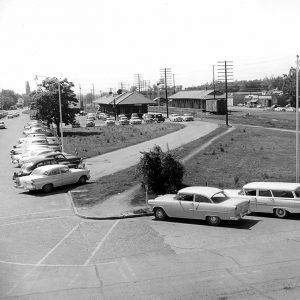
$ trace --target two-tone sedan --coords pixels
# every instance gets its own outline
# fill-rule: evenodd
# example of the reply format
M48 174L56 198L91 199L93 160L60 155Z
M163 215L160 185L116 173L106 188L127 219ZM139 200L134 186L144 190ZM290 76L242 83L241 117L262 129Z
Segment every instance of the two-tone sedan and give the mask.
M211 187L195 186L193 187L189 187L179 190L177 194L167 194L148 201L149 207L154 213L156 219L163 220L169 217L206 220L211 225L218 226L221 220L238 220L250 213L249 206L249 200L244 200L229 198L222 189Z
M182 116L181 116L178 114L172 114L169 116L169 120L172 122L182 122L183 120Z
M31 191L36 190L41 190L46 193L51 192L53 188L77 183L80 184L85 184L88 179L90 179L90 171L86 169L71 169L67 166L63 165L47 165L36 168L29 176L19 177L16 180L16 187Z

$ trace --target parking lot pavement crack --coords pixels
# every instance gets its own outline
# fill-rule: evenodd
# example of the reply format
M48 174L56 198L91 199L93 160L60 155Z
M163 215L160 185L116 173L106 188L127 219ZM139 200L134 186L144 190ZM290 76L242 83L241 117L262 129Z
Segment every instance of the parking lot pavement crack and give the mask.
M99 271L96 264L94 264L95 273L97 278L99 282L99 289L102 297L104 297L101 299L105 299L105 297L103 289L103 282L100 276Z
M220 253L215 250L202 248L204 250L211 253L219 256L225 258L227 258L233 261L238 267L242 267L242 265L236 260L232 257L228 255L225 255Z
M267 299L273 300L275 299L271 297L267 295L266 295L261 291L254 286L250 284L247 284L247 282L244 282L241 278L237 276L232 272L231 273L230 269L227 268L225 269L228 274L235 279L245 286L252 289L252 290L257 292L258 294Z

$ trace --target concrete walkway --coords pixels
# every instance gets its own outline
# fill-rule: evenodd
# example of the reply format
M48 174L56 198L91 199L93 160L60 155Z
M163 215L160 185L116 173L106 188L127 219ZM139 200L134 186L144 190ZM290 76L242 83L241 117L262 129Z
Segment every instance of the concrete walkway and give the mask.
M112 174L123 169L136 165L139 161L143 151L148 151L156 145L159 145L163 151L171 150L179 147L192 141L200 138L206 135L216 129L218 124L200 121L193 121L195 122L183 123L187 126L180 130L158 138L121 149L101 155L91 158L85 160L86 167L91 171L91 180L96 180L101 177Z
M89 164L94 159L94 176L100 174L100 172L96 172L97 167L101 168L102 176L108 175L113 170L115 172L125 168L122 166L126 165L126 168L134 165L139 162L140 155L140 151L148 150L155 145L159 145L167 151L167 142L170 149L173 149L191 141L202 137L217 128L218 126L215 124L200 122L190 124L183 130L179 130L182 132L177 132L177 139L175 133L170 134L160 138L130 147L119 150L114 152L114 161L106 161L101 167L101 162L103 162L103 156L107 156L107 154L89 160ZM71 202L76 215L83 218L94 219L110 219L143 216L150 214L147 208L146 203L141 206L131 206L131 200L140 187L140 185L135 185L125 192L112 196L91 207L76 207L72 200ZM196 155L205 148L209 146L212 142L222 136L231 132L235 128L229 127L227 131L214 137L214 138L197 148L191 153L181 160L184 163ZM80 193L89 197L89 190L93 188L93 186L86 185L70 192L71 200L73 193ZM105 171L105 166L111 164L113 168ZM190 128L193 134L187 134L186 129ZM130 157L130 161L124 161L125 157ZM182 131L189 136L187 138L183 136ZM137 158L133 159L134 154Z

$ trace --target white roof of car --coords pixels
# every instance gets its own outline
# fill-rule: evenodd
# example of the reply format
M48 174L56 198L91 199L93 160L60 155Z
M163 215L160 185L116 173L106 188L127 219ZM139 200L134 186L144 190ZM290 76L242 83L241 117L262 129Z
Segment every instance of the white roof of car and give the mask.
M277 182L252 182L243 186L244 189L262 189L281 190L295 190L300 189L300 184L298 183Z
M39 170L44 171L51 171L52 169L63 168L67 167L69 166L59 164L56 164L52 165L47 165L39 167L38 168Z
M187 187L182 189L177 192L179 193L196 194L202 194L200 195L206 196L210 198L211 197L215 194L224 190L217 188L213 187L201 186L193 186L191 187Z

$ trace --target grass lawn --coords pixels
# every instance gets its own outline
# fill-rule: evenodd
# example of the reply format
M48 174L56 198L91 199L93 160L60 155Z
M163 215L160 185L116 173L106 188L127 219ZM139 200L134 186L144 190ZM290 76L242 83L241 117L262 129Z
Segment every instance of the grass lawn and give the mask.
M240 127L232 132L218 139L205 149L185 163L186 172L184 178L184 185L206 185L224 188L237 188L248 182L255 181L278 181L293 182L295 179L295 133L273 131L260 128L250 128ZM89 196L84 199L76 198L76 194L74 201L77 206L87 206L92 205L110 196L124 191L132 186L138 184L138 180L135 177L135 166L108 176L103 177L96 183L85 186L89 191ZM209 135L173 151L175 157L182 158L196 148L200 146L214 136L225 130L225 127L221 127ZM132 200L132 205L142 205L145 201L145 195L141 188Z
M164 123L143 124L132 126L131 125L125 126L101 126L90 128L79 128L69 129L64 131L64 148L65 152L78 155L81 157L86 158L102 154L126 147L152 139L165 135L183 128L184 124L173 123Z
M296 112L278 112L270 110L247 109L243 109L239 110L235 108L235 110L230 111L228 116L229 124L240 124L255 125L267 127L281 128L290 129L295 129L296 119ZM221 120L225 122L225 115L216 115L210 114L212 115L204 115L202 120L210 120L214 119Z

